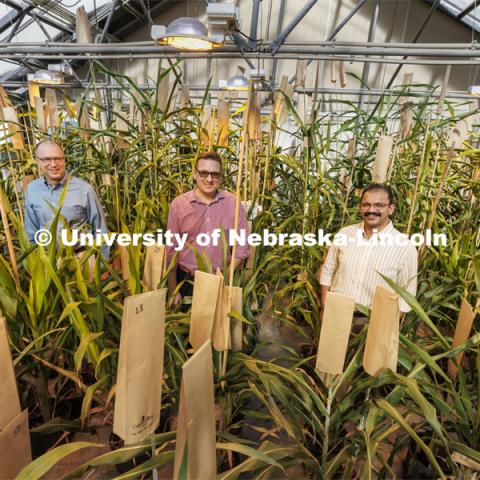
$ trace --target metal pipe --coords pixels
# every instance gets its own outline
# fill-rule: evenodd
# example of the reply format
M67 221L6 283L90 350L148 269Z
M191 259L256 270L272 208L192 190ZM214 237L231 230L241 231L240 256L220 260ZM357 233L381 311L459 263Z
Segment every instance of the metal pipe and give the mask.
M376 31L379 12L380 4L380 0L377 0L376 2L373 16L371 20L368 37L368 42L371 43L374 41ZM370 62L366 62L363 67L362 78L361 83L363 92L369 87L368 86L368 81L370 69ZM360 95L358 104L359 108L363 108L364 100L364 92Z
M349 13L340 23L327 38L326 43L330 44L332 40L334 40L336 35L339 33L348 22L368 0L360 0L357 4ZM295 79L295 75L292 75L289 79L289 84L293 83ZM307 63L307 68L311 64L313 60L309 60ZM319 42L323 44L325 42Z
M361 88L341 89L337 88L319 87L316 92L326 94L358 95L362 92ZM437 98L441 96L441 91L434 91L431 89L420 90L421 89L417 89L408 91L408 96L421 98L426 97ZM373 96L389 95L396 96L400 96L405 95L404 89L399 87L387 90L379 89L373 89L368 92ZM125 88L124 85L101 82L88 83L88 88L94 88L112 90L121 90ZM460 91L447 91L445 94L446 98L466 98L475 99L470 94ZM67 88L83 88L77 83L69 82L62 85L49 85L49 88L54 88L58 89ZM25 86L27 82L19 81L10 81L1 84L9 88L19 88ZM310 87L296 87L294 92L302 94L312 95L315 89ZM205 85L193 84L186 84L191 91L200 91L204 92L206 88ZM155 85L142 84L137 86L140 90L152 91L156 89ZM213 92L224 91L223 88L216 86L210 86L209 90ZM269 91L269 88L263 88L259 87L256 91Z
M112 0L111 9L108 16L103 29L98 43L102 44L104 41L112 21L114 13L115 12L118 1L119 0Z
M244 40L238 33L234 32L233 31L230 35L233 39L236 46L236 49L244 59L247 63L251 69L254 69L255 67L254 63L248 58L246 56L244 52L244 49L248 48L248 45ZM227 47L222 47L225 48Z
M11 57L15 55L34 55L38 54L49 55L53 58L57 55L83 55L87 53L105 54L110 55L125 54L133 56L143 54L155 54L161 56L167 55L179 57L201 58L221 56L225 54L238 54L237 48L228 46L217 49L207 53L180 51L171 47L154 45L148 46L137 46L133 47L126 43L116 44L93 44L88 45L66 44L62 46L20 46L15 43L1 44L2 56ZM242 52L248 57L257 58L261 54L266 58L275 58L281 55L342 55L347 56L344 60L354 56L384 56L403 57L407 56L424 57L473 58L480 58L480 45L465 49L445 49L437 48L434 43L431 49L387 48L335 46L328 47L314 46L293 46L285 45L281 47L277 54L273 53L268 45L263 45L254 52Z
M429 21L435 11L440 4L440 0L435 0L431 8L427 14L422 24L413 39L411 43L416 43ZM400 63L392 76L389 81L386 88L390 88L393 84L394 81L398 75L403 65ZM380 99L370 114L369 119L373 117L380 104Z
M192 59L207 59L211 58L220 59L238 59L238 54L233 53L223 54L217 54L213 56L204 54L200 55L176 54L162 53L164 54L138 54L134 55L124 54L111 55L91 54L87 57L84 55L62 55L54 56L38 54L34 55L27 55L2 57L2 60L7 60L19 62L35 59L51 62L65 60L90 60L94 59L103 60L127 60L158 59L170 59L174 58L179 60ZM354 57L352 56L345 57L332 55L307 55L291 54L289 55L274 56L278 59L294 61L301 60L330 60L346 61L352 63L362 63L367 62L384 64L421 65L470 65L479 66L479 59L467 59L459 60L445 59L441 60L429 59L420 60L410 59L395 59ZM273 58L268 56L264 58Z
M323 51L324 48L367 48L371 49L374 48L420 50L424 49L441 50L460 50L464 49L473 50L480 50L480 44L476 42L464 43L401 43L369 42L323 41L316 42L286 42L281 48L294 52L296 47L302 51L311 50ZM100 46L97 43L81 44L86 47L100 48L104 50L111 49L116 49L120 46L130 49L141 47L154 47L158 49L170 49L170 51L180 51L170 47L162 46L153 41L138 41L134 42L111 43ZM44 47L48 48L59 47L66 49L80 48L76 44L68 42L43 42L15 42L15 44L11 44L4 42L0 42L0 48L8 47L15 48L15 47L28 48ZM230 42L223 47L214 49L210 52L227 51L235 51L236 43ZM254 53L271 52L271 44L264 42Z
M256 46L257 34L259 17L260 5L260 0L253 0L253 4L251 21L250 30L250 39L248 43L249 48L254 49Z
M20 26L24 19L26 14L24 13L25 14L20 15L17 20L15 24L12 28L6 40L7 43L11 42L11 41L17 32ZM32 22L33 24L33 19Z
M281 0L280 8L277 26L277 37L280 32L281 32L283 21L285 9L285 0ZM271 83L272 89L275 82L277 66L277 62L278 62L277 58L274 58L272 66L271 79Z
M277 36L272 40L271 45L274 53L278 50L285 40L315 4L318 0L309 0L309 1L292 20L287 26L284 30L277 34Z

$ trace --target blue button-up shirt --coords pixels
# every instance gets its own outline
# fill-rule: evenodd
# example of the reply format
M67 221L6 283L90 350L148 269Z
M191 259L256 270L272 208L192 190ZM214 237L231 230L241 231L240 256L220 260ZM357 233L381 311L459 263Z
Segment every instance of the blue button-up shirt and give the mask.
M60 213L66 220L71 228L81 228L86 225L94 235L98 229L102 233L108 233L104 212L101 204L92 186L79 178L71 176L66 172L64 178L58 183L54 185L49 184L43 176L29 183L26 190L25 209L25 229L30 243L35 244L35 233L40 229L49 228L56 211L67 180L69 180L67 190ZM105 244L101 249L102 255L107 258L109 257L109 247ZM58 239L61 231L65 227L62 221L58 222L57 233Z

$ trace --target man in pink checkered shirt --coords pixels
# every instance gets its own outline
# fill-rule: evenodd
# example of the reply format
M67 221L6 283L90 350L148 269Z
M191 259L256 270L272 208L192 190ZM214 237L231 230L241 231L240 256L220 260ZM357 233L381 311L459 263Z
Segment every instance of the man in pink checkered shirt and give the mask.
M235 214L235 196L219 188L222 176L222 158L215 152L207 152L199 154L195 166L194 176L196 184L194 189L175 198L172 203L169 212L167 228L174 234L187 235L186 245L178 253L175 264L168 277L168 288L171 296L180 282L184 282L179 292L174 295L173 304L180 304L182 296L188 296L192 294L192 287L191 282L195 271L198 267L194 250L190 246L195 248L201 254L209 258L214 272L217 268L222 269L224 262L221 241L215 246L212 241L209 246L200 246L197 242L197 236L202 233L211 234L218 229L223 229L228 239L228 233L230 229L234 230ZM249 246L237 244L234 265L235 269L249 256ZM245 231L245 237L249 235L246 213L241 203L239 209L239 219L237 232ZM168 266L173 259L177 245L174 241L174 245L167 247L167 260ZM229 266L231 257L231 247L229 247L226 261Z

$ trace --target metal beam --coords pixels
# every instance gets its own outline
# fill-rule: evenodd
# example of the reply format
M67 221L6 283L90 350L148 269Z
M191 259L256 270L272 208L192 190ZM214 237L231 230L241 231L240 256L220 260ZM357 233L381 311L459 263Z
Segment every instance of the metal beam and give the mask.
M46 24L51 26L61 31L68 33L73 33L75 29L73 26L68 26L64 24L60 24L60 23L50 18L44 14L39 12L35 12L35 15L42 21ZM22 11L26 8L15 1L11 0L2 0L4 4L18 11ZM38 5L29 5L29 13L35 9Z
M17 22L19 19L23 19L26 13L34 7L27 7L23 9L17 10L16 9L10 11L0 19L0 34L7 30L11 27L13 23Z
M335 39L336 36L343 28L348 22L360 9L368 0L360 0L357 4L341 22L337 26L331 33L327 38L327 41L331 41ZM292 75L289 79L288 83L291 84L295 81L295 75ZM310 65L313 60L309 60L307 63L307 67Z
M477 7L477 1L474 1L467 7L456 16L457 20L461 20L463 17L467 15Z
M418 30L416 34L412 40L412 43L416 43L420 37L432 16L440 4L440 0L435 0L425 18L422 24ZM399 73L402 68L403 64L400 63L396 69L394 73L387 84L386 89L389 89L392 85ZM381 100L379 100L374 108L370 114L369 119L371 119L375 113L379 106ZM407 55L402 58L407 59Z
M317 89L317 93L324 94L355 96L361 94L361 89L343 89L335 88L321 87ZM430 89L421 90L416 89L409 91L409 96L421 98L429 97L434 98L440 97L441 93ZM405 95L404 89L396 88L387 90L381 89L372 89L369 93L373 96L391 95L396 96ZM101 82L94 82L88 85L91 88L98 88L110 90L120 90L124 88L123 85ZM445 95L448 98L475 99L470 94L460 91L447 91ZM8 88L19 88L25 86L27 82L19 81L10 81L1 84ZM73 82L68 82L61 85L52 85L51 88L61 89L68 88L79 88L80 84ZM315 88L300 88L296 87L294 92L309 95L314 93ZM195 84L187 84L190 90L204 92L206 86ZM154 85L141 84L137 85L139 89L150 91L155 90L156 86ZM221 87L211 86L210 89L213 92L224 91ZM259 88L258 91L269 91L269 88ZM331 101L337 101L336 99Z
M110 26L117 6L118 0L112 0L111 8L100 37L98 43L103 43Z
M467 47L452 45L438 48L436 43L420 48L412 48L407 44L390 47L365 44L361 46L355 45L298 45L283 45L275 55L270 44L264 44L252 52L243 52L244 55L250 58L288 58L295 59L296 55L316 57L321 56L335 56L339 59L350 61L356 61L355 57L389 57L403 57L407 56L439 58L480 58L480 44L471 44ZM207 52L183 51L167 46L158 45L153 42L141 42L106 44L86 44L78 45L74 43L39 43L31 44L20 42L13 43L0 43L3 57L11 58L15 55L36 57L37 55L54 57L62 55L66 57L70 55L83 56L87 59L89 53L113 56L123 54L135 57L146 54L155 55L159 58L168 55L174 57L197 58L230 58L238 56L238 47L233 44Z
M369 29L368 40L369 44L374 42L377 25L378 18L380 6L380 0L376 0L374 12L372 17ZM364 104L364 93L367 88L368 90L368 81L370 69L370 62L366 62L363 68L361 84L362 89L362 93L360 96L358 104L359 108L362 108Z
M10 43L13 38L17 32L19 28L25 17L26 13L25 12L19 16L15 24L12 28L6 40L7 43Z
M284 30L277 34L277 35L271 42L274 53L279 49L286 39L310 10L317 2L317 0L309 0L308 2L292 20L287 26Z
M253 4L251 20L250 31L250 39L248 43L249 48L254 49L256 46L257 34L259 17L260 5L260 0L253 0Z
M285 10L285 8L286 0L281 0L280 9L277 26L277 37L275 38L278 38L282 28ZM272 89L272 91L274 86L276 77L276 73L278 60L277 58L274 58L272 66L271 79L270 84ZM278 49L275 50L278 51ZM273 52L273 47L272 50Z

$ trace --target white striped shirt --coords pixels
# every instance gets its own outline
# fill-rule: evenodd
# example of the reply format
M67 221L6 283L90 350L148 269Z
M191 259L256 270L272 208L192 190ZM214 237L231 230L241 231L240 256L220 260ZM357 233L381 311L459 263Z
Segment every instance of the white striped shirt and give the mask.
M375 289L378 284L389 289L388 283L376 272L381 273L409 291L415 297L417 286L417 269L418 265L417 252L414 246L409 242L405 245L389 245L375 244L374 234L367 240L362 223L344 227L338 232L349 239L348 244L344 246L332 245L329 250L321 271L320 284L329 287L331 291L354 297L358 303L371 307ZM384 237L405 236L395 229L391 221L387 226L376 234L380 240ZM411 310L408 304L400 298L400 312L407 312ZM360 237L362 238L362 242L355 241Z

